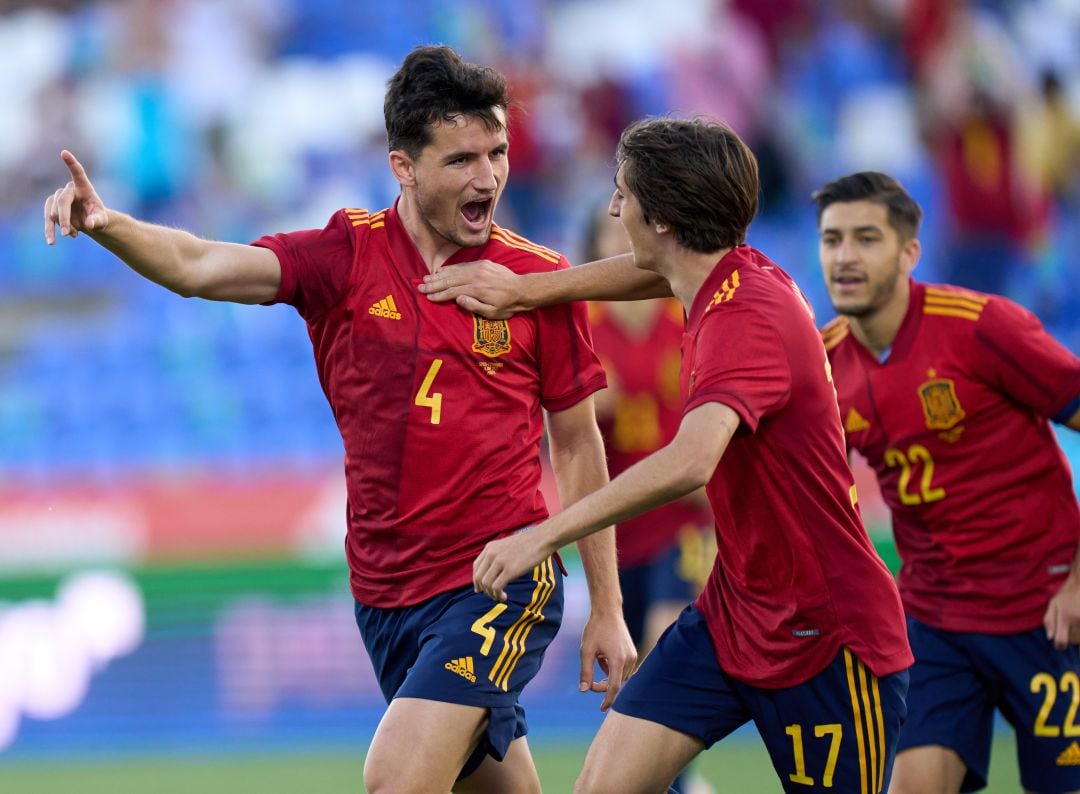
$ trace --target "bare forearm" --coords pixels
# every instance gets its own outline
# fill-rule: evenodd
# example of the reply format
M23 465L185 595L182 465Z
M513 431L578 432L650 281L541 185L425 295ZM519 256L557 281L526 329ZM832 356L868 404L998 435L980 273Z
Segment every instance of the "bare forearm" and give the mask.
M665 447L621 474L604 488L588 495L547 520L541 526L555 548L584 539L604 528L686 495L703 485L706 480L683 463L671 447Z
M523 302L531 308L576 300L635 300L672 296L670 287L666 280L654 273L635 267L632 254L625 254L567 269L545 273L536 273L523 276Z
M277 258L269 251L239 244L204 240L186 231L145 222L116 211L110 211L110 220L105 230L84 232L114 254L138 274L181 296L251 303L273 300L280 278L280 270L273 274ZM274 266L266 267L271 257Z
M562 504L566 506L574 504L607 484L608 478L602 443L598 435L594 444L579 444L573 448L552 447L552 463ZM587 581L593 608L621 608L621 593L618 582L614 527L607 526L580 540L577 544Z

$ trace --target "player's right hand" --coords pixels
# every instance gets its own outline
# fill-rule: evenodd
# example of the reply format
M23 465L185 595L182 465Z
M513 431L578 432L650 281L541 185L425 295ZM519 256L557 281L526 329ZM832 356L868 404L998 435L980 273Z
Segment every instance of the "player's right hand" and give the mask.
M92 231L99 232L105 229L109 221L109 213L88 178L82 165L70 151L64 149L60 155L69 170L71 181L47 198L44 207L44 229L46 242L52 246L56 241L55 226L60 225L61 235L76 238L79 231Z

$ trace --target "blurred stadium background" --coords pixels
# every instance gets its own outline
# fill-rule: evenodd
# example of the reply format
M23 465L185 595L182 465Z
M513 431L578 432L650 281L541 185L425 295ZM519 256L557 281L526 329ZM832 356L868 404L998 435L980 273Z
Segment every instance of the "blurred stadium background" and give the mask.
M413 45L440 42L507 72L523 110L514 119L511 178L499 222L575 259L587 215L610 194L613 144L625 123L644 114L710 113L728 120L752 145L761 160L764 194L750 238L795 276L825 322L831 315L817 269L815 221L807 196L823 181L855 169L879 168L900 177L928 211L919 276L1005 292L1028 306L1075 352L1080 344L1080 0L679 0L658 5L650 0L133 0L126 2L14 2L0 2L0 471L0 792L234 791L359 791L363 751L383 706L353 623L342 550L341 444L319 388L303 323L292 311L185 301L141 280L85 238L48 248L42 242L41 203L66 177L57 152L68 147L82 159L107 204L218 239L246 242L265 232L317 227L339 206L387 207L397 193L386 166L381 104L385 81ZM599 720L596 700L576 694L577 642L585 611L582 576L570 577L565 626L526 698L545 789L567 791ZM757 738L748 733L709 755L700 769L725 791L755 792L777 788ZM883 508L867 472L859 468L862 505L881 554L895 565ZM1017 790L1008 732L1002 732L990 791ZM1063 437L1076 468L1080 443Z

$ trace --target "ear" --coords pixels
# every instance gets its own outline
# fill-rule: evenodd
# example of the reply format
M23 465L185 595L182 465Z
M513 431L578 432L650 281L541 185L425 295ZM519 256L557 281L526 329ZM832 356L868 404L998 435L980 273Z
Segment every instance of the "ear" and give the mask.
M660 222L654 222L653 226L656 233L661 236L670 234L672 233L672 229L670 225L666 223Z
M921 255L921 244L917 237L912 237L903 243L900 250L900 264L902 272L905 276L909 276L916 267Z
M402 187L414 187L416 183L415 172L415 165L412 159L402 150L393 150L389 152L389 162L390 168L395 177Z

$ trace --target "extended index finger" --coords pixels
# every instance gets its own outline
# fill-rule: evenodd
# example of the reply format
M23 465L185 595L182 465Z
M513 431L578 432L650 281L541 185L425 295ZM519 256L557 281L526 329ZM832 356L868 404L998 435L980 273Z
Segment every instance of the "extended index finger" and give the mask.
M72 152L66 149L61 152L61 158L67 166L76 189L80 191L93 189L90 181L82 165Z

